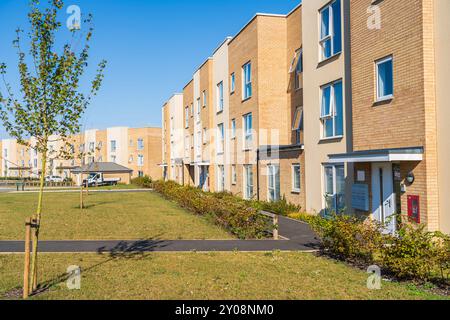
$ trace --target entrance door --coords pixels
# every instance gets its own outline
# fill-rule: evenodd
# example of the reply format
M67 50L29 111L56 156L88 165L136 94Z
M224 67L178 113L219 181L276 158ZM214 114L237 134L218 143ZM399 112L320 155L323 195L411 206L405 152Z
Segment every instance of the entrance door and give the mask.
M396 199L394 193L392 163L372 163L372 202L373 218L385 225L387 233L394 233L396 230L396 221L395 217L396 205Z
M203 191L208 192L209 190L209 180L208 182L209 176L209 167L205 166L200 166L200 171L199 186Z

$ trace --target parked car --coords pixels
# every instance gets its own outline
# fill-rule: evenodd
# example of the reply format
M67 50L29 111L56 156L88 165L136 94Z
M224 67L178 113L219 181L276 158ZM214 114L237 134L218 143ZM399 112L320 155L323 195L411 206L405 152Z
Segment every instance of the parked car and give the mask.
M63 178L59 176L47 176L45 179L46 182L58 183L62 183L63 182Z

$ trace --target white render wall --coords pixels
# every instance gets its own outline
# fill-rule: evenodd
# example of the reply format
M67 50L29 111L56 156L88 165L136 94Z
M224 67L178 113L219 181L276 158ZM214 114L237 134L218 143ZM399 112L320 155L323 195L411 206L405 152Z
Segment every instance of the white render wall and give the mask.
M128 127L117 127L113 128L107 128L107 159L103 160L107 162L112 162L112 156L116 156L116 163L126 167L128 166ZM111 149L111 141L116 140L116 150L114 153Z
M212 153L216 160L211 162L212 165L224 165L225 173L225 190L231 191L231 166L229 165L231 160L230 151L230 138L231 134L230 131L229 103L230 91L228 57L228 44L232 38L226 38L222 44L215 52L213 56L213 103L214 109L213 125L212 129L215 137L213 141L218 141L218 132L217 130L218 124L223 123L224 127L225 137L224 153L221 155L217 155L217 151ZM223 112L216 114L218 97L217 85L221 82L223 82L224 100L224 105ZM220 179L216 176L214 180L218 183ZM218 174L219 170L215 169L216 175ZM213 147L214 151L216 149L214 145Z

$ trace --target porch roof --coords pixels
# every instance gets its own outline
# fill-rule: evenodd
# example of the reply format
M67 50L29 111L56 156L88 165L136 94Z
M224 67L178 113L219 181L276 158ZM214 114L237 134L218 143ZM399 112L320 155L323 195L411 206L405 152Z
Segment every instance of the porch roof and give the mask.
M407 148L399 148L383 149L360 151L353 152L349 153L339 154L333 154L329 155L329 163L351 163L374 162L381 162L416 161L423 161L424 147L409 147Z

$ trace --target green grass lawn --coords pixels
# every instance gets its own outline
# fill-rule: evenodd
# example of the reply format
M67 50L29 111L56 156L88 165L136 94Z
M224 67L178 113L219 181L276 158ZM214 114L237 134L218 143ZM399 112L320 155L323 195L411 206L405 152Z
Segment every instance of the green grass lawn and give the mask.
M203 218L192 214L165 200L155 193L148 192L144 193L92 193L86 198L85 202L87 209L79 210L79 193L48 193L44 195L44 202L41 233L41 240L112 240L161 239L167 240L186 239L229 239L233 237L222 229ZM26 218L31 216L36 209L37 193L31 194L0 194L0 240L24 240L24 223Z
M400 283L383 282L381 290L369 290L366 285L367 277L366 273L337 262L305 253L286 253L280 252L258 253L242 253L238 252L224 253L151 253L144 255L117 257L113 259L108 255L85 254L85 255L50 254L40 255L40 275L52 285L48 290L32 299L442 299L445 298L422 291L414 286ZM22 281L23 255L0 255L0 298L15 298L12 292L19 294ZM73 291L68 290L64 280L54 281L64 274L70 265L76 265L82 268L81 290Z

